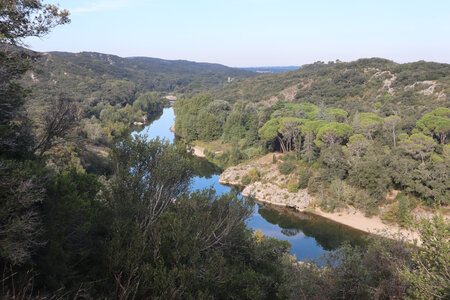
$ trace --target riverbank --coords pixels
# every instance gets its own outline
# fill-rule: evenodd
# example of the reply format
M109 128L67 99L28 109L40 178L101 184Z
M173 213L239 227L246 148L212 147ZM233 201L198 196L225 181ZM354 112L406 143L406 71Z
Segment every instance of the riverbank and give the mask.
M193 155L200 158L205 158L205 154L204 153L205 149L199 146L193 146L191 147L193 151Z
M193 155L200 158L205 158L205 153L204 155L205 149L205 148L195 145L193 146L191 146L191 148L193 151ZM173 125L168 129L174 134L176 134L175 131L175 125Z
M226 185L243 186L242 196L252 196L258 202L273 205L292 208L301 212L307 212L315 214L336 222L364 232L381 235L390 236L397 236L400 234L410 241L419 240L419 235L415 232L401 228L395 225L383 223L379 216L366 217L364 213L352 207L348 207L339 211L330 213L322 211L318 206L319 201L313 196L308 193L306 189L301 189L296 192L289 192L286 186L291 176L280 174L276 164L272 163L273 159L272 154L260 158L251 162L228 168L219 176L219 183ZM242 185L242 178L247 175L254 169L259 173L259 179L246 185ZM279 154L277 159L282 155Z

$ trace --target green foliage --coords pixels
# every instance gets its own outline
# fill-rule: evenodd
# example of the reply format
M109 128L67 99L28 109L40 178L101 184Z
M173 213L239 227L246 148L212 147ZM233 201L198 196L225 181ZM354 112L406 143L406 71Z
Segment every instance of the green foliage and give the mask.
M47 198L45 202L43 214L48 217L43 219L44 237L47 242L41 251L38 263L42 274L41 279L50 290L56 290L64 285L67 289L77 288L83 280L97 280L106 276L100 272L105 267L101 258L104 245L104 241L107 236L107 229L110 224L110 216L108 211L96 196L101 188L96 176L80 173L74 169L52 177L47 184Z
M349 167L344 154L341 146L337 145L333 145L322 150L319 159L320 166L323 168L321 173L323 178L331 182L334 178L342 179L346 177Z
M319 147L326 146L328 147L332 145L341 143L352 134L353 130L349 125L341 123L333 122L321 126L317 133L315 144Z
M397 132L398 126L401 121L401 119L399 116L393 115L392 116L386 117L383 121L383 128L391 133L393 138L394 147L396 147L396 142Z
M361 133L372 140L373 140L373 136L376 131L381 127L383 120L384 119L380 117L373 113L361 113L357 115L357 117L358 122L354 125L360 133Z
M297 179L295 178L291 178L288 183L287 188L288 188L288 192L293 193L297 193L299 189L299 183Z
M14 52L11 53L0 51L0 64L2 67L0 71L1 84L0 85L0 98L2 102L0 113L0 152L3 157L18 158L22 158L29 157L32 151L33 141L31 134L31 125L29 120L23 107L27 93L26 89L16 82L27 70L30 67L29 62L31 58L25 54L21 55Z
M304 189L307 188L309 180L312 176L313 175L310 169L301 169L299 173L299 178L298 183L299 181L299 187L300 189Z
M273 154L272 159L272 164L276 164L277 163L277 159L275 154Z
M352 135L349 139L349 141L347 144L344 148L344 151L348 153L352 156L354 156L358 157L362 156L369 146L371 144L369 140L368 140L361 134L354 134L356 135Z
M450 293L450 278L449 274L450 264L450 244L448 238L450 234L450 224L441 216L436 216L431 220L427 220L423 219L416 227L420 230L420 235L422 243L420 247L415 248L412 254L413 268L402 268L401 275L411 284L408 290L411 296L417 299L445 299Z
M377 206L381 203L377 201L382 201L386 194L387 189L390 185L391 181L387 167L388 163L388 158L382 155L378 155L374 153L370 153L356 163L356 165L350 170L349 174L350 182L358 186L367 190L373 199L373 204Z
M306 118L310 120L315 120L319 112L319 108L315 105L311 103L300 103L298 111L297 116L301 118Z
M31 0L27 1L3 1L0 17L3 21L0 30L0 43L14 44L22 44L22 39L29 37L41 37L46 35L53 27L70 22L68 11L59 9L56 5L45 4L40 0Z
M251 182L251 180L248 174L247 174L243 175L243 176L241 180L241 184L245 186L250 184Z
M258 133L261 139L264 140L269 141L276 138L278 135L278 131L280 124L280 120L278 119L274 119L270 120L266 123L264 125L261 129L259 129Z
M425 134L433 136L435 135L440 138L440 143L444 145L446 137L450 132L450 109L441 107L436 109L429 113L424 115L423 117L416 122L416 126Z
M31 257L44 242L42 236L41 225L42 217L40 213L39 207L44 199L43 190L44 190L42 177L46 176L39 164L32 161L26 161L22 162L18 161L1 159L0 164L0 227L5 229L0 232L0 263L5 262L15 265L22 265L29 262Z
M424 158L431 155L432 150L434 149L436 145L435 141L431 138L421 133L416 133L409 136L401 136L400 146L403 151L411 155L416 158L421 158L422 163L424 163Z
M248 185L257 181L260 177L259 171L255 168L252 168L249 172L242 177L241 181L242 185Z
M400 153L395 153L389 163L389 172L392 177L394 182L400 186L406 191L412 193L419 198L424 203L432 207L433 207L449 203L450 192L448 188L449 169L445 163L432 163L428 162L422 163Z
M259 172L256 168L252 168L248 173L249 174L247 174L249 178L252 183L257 181L258 180L260 176Z
M407 197L403 194L398 194L397 197L398 203L398 207L397 220L398 224L404 227L408 227L412 223L413 219L411 212L413 208L408 197Z
M285 161L279 164L278 163L278 168L279 172L283 175L288 175L292 173L297 167L297 166L293 161L287 160L289 161Z
M348 112L342 109L336 108L327 108L325 111L325 117L327 121L332 122L345 122L348 116Z
M234 110L228 117L223 127L223 141L230 141L236 138L239 139L245 138L248 130L252 124L252 119L248 113L237 110ZM249 143L252 144L254 143Z
M302 135L306 135L309 133L317 134L320 129L327 124L329 124L324 120L314 120L316 121L305 122L303 123L301 128L302 130Z

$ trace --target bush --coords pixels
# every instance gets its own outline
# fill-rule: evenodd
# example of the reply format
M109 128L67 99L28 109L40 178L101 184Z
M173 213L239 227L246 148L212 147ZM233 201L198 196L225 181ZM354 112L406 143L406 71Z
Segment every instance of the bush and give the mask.
M252 183L258 180L260 176L259 172L256 168L252 168L248 173L249 174L247 174L249 178L251 183Z
M396 215L397 219L397 222L400 226L405 227L412 225L413 219L412 211L416 206L416 202L411 199L402 193L399 193L396 198L397 200L398 198L398 210Z
M308 187L307 185L308 191L308 192L312 194L316 194L321 189L323 184L320 176L311 176L308 181Z
M250 178L247 174L243 176L241 180L242 185L247 185L251 183L251 179Z
M293 162L288 160L278 165L279 172L284 175L288 175L292 173L296 168L296 164Z
M299 188L299 184L297 180L293 178L289 180L288 185L288 192L293 193L297 193Z
M312 173L310 169L301 169L299 173L299 188L302 189L307 188L309 180L312 175Z
M345 192L344 194L345 185L342 181L338 179L334 179L331 183L329 190L330 194L330 196L335 203L339 206L345 203Z
M275 164L277 163L277 159L275 154L273 154L272 159L272 163Z

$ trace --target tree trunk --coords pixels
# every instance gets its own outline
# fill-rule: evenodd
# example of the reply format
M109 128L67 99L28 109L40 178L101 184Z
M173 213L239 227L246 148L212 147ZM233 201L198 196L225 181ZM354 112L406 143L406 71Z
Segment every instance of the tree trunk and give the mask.
M394 148L396 148L396 138L395 129L393 129L393 134Z
M282 139L280 136L277 136L277 137L279 141L282 152L282 153L286 152L286 148Z

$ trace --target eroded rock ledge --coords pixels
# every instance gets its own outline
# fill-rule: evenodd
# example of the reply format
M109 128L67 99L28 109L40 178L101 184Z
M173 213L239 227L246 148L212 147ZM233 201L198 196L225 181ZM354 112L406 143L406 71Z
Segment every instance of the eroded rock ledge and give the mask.
M302 189L297 192L290 192L285 188L280 187L289 179L289 176L281 175L278 170L277 165L271 163L272 157L270 154L248 164L243 164L236 166L227 168L220 176L219 183L227 185L243 186L242 182L242 178L249 173L251 169L256 169L260 175L257 181L251 183L245 186L242 192L243 197L253 196L257 201L281 206L294 208L300 211L302 211L309 207L315 199L310 195L308 193L306 189Z

